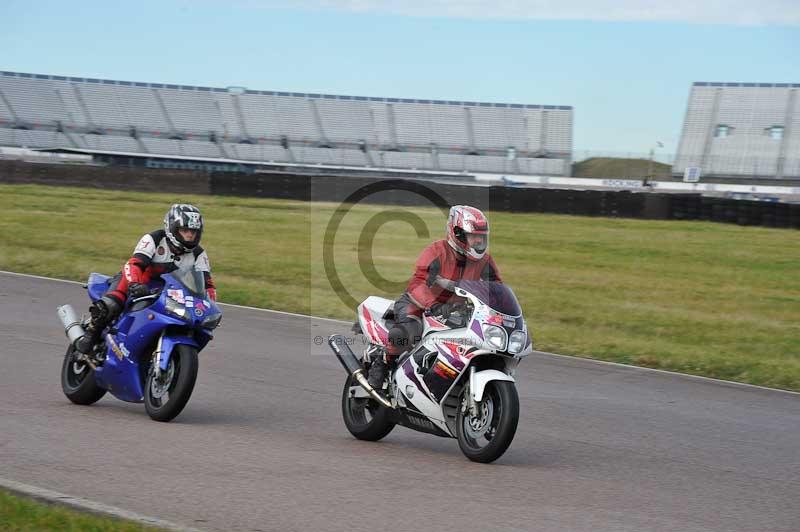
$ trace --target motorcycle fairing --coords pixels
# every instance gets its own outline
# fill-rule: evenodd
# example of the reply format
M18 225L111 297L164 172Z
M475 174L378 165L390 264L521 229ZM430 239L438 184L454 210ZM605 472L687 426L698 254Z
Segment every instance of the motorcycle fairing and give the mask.
M442 437L450 438L454 436L449 429L443 430L439 423L427 418L419 409L416 405L407 398L404 398L405 405L405 409L395 409L390 412L390 418L396 423L413 429Z
M423 378L423 381L433 397L437 402L441 402L447 396L445 395L459 375L459 371L451 367L447 362L445 358L439 355L434 361L430 368L426 372Z
M100 273L92 272L89 277L87 283L88 294L92 302L98 301L109 288L111 277Z
M169 326L185 326L185 322L153 311L149 307L141 310L124 313L111 330L117 333L106 335L106 360L95 372L98 384L107 389L116 397L125 401L140 402L143 398L143 384L144 376L139 369L147 364L147 359L152 353L152 348L164 329ZM154 319L147 319L150 314Z
M110 334L106 335L107 356L105 362L95 370L95 379L99 386L106 389L119 399L130 402L141 402L143 398L142 378L139 373L139 365L130 357L130 352L124 341L121 341Z
M124 401L141 402L143 398L144 371L160 337L161 351L159 355L159 368L166 371L174 346L180 344L192 345L201 351L212 337L211 332L200 325L205 318L219 312L215 303L197 296L193 297L186 296L181 303L189 319L181 319L166 312L166 300L171 292L180 291L182 286L169 274L164 274L161 282L153 281L150 288L164 288L151 305L135 310L129 308L124 311L105 337L106 343L106 361L94 371L98 384L109 391L116 397ZM109 277L93 273L86 288L95 286L95 296L102 287L99 298L107 290Z
M171 357L175 347L180 344L193 346L200 349L200 345L192 336L184 334L166 334L166 330L165 333L162 337L158 351L158 357L159 369L162 371L166 371Z
M470 391L475 401L478 402L482 401L485 388L488 383L492 381L504 381L515 382L515 379L510 375L494 369L488 369L475 372L471 377L470 381Z
M413 357L408 357L394 373L395 386L404 397L404 400L412 402L421 413L430 418L442 428L446 429L442 410L435 398L432 398L431 393L420 379L421 375L417 371L419 367Z
M388 342L388 327L386 322L383 317L394 304L392 300L375 296L370 296L358 306L358 316L361 329L367 336L372 343L382 346L386 346Z

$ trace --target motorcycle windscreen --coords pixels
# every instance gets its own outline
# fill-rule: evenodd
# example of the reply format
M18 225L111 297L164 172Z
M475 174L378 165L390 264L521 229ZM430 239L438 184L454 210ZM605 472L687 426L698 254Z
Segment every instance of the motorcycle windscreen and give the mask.
M513 291L506 285L498 282L488 281L474 281L462 280L458 282L458 287L472 294L494 310L502 314L513 316L521 316L522 311L518 301Z
M169 273L178 281L192 294L199 297L204 298L206 293L205 286L205 280L203 272L199 271L194 268L191 268L187 270L176 270Z

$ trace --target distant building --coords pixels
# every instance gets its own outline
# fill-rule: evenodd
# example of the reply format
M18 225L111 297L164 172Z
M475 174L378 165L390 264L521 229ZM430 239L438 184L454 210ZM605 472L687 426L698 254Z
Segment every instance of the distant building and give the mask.
M673 168L673 174L682 175L687 167L701 167L702 176L712 177L786 179L800 177L800 84L734 83L695 82L692 86L678 150Z

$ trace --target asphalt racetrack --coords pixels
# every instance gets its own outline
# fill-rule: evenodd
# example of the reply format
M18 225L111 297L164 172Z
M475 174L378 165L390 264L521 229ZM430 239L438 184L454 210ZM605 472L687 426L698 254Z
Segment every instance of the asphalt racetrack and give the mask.
M340 419L340 394L345 374L326 346L316 346L313 337L348 331L343 323L227 306L216 340L200 356L200 370L194 394L182 415L169 424L149 420L141 404L126 404L108 395L90 408L73 405L62 394L58 375L67 342L54 310L58 304L69 303L84 313L88 299L80 285L0 273L0 477L73 495L196 528L212 530L341 531L680 531L800 531L800 395L536 353L522 363L517 377L521 406L519 430L509 451L493 465L473 464L461 455L456 442L398 427L379 444L353 440Z

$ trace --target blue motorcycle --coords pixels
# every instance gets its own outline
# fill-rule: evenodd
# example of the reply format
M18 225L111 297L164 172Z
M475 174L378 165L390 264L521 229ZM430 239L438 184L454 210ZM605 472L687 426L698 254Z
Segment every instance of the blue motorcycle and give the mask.
M70 304L59 307L58 313L70 342L62 365L61 378L63 393L75 404L88 405L96 402L107 392L126 402L144 402L148 416L157 421L170 421L182 411L192 394L198 370L198 354L213 337L213 330L219 325L222 315L216 303L207 297L202 273L193 269L187 271L175 270L150 283L151 295L129 299L118 319L103 331L102 339L90 355L83 356L74 349L74 341L82 335L88 320L79 318ZM111 277L92 272L86 286L90 299L97 302L108 289Z

